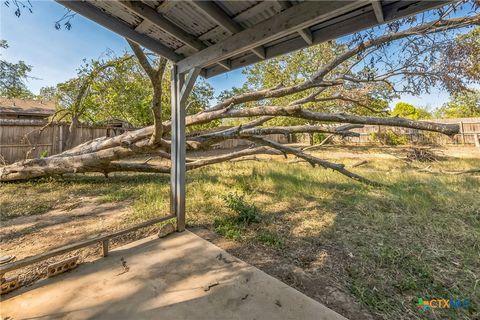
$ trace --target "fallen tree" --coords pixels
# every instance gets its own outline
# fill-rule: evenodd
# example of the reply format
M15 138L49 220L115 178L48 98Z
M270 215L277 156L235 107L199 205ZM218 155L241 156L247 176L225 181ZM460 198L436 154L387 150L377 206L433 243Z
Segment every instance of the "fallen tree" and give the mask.
M394 95L406 92L418 93L424 88L436 84L453 91L463 87L466 80L478 81L478 74L473 74L470 79L457 77L456 61L466 58L460 54L448 57L448 62L432 63L431 57L438 59L448 46L454 45L450 31L480 24L480 15L476 13L457 18L448 18L458 4L439 10L431 21L410 19L381 28L382 32L371 30L355 36L348 44L335 47L342 51L320 64L318 68L302 79L293 79L288 83L280 83L268 89L260 89L237 93L198 113L188 115L186 119L187 128L195 128L215 121L229 119L243 119L242 123L226 128L211 129L207 132L191 129L187 135L187 151L207 150L220 141L237 138L251 140L253 147L229 154L203 159L187 159L187 170L259 154L290 154L304 160L313 166L332 170L358 181L375 185L375 183L346 169L344 165L323 160L299 148L283 145L266 138L268 134L322 133L330 135L355 136L353 129L366 125L379 125L403 127L436 132L452 136L460 131L457 124L445 124L394 117L371 115L386 112L385 107L373 110L370 105L381 100L373 94L382 90ZM141 154L149 155L167 160L170 160L170 121L164 115L168 106L162 105L162 81L166 81L165 73L167 60L159 56L153 64L137 44L128 42L152 84L153 94L151 106L153 125L113 137L102 137L79 145L59 154L40 159L31 159L0 167L0 182L15 181L55 175L91 172L99 172L107 175L111 172L125 171L170 173L170 165L156 165L118 160ZM388 47L400 40L407 58L387 58ZM294 119L301 122L296 125L278 125L278 119ZM325 112L325 103L329 103L328 108L334 107L339 112ZM372 65L379 64L382 68L372 69ZM355 114L346 113L349 110L357 110Z

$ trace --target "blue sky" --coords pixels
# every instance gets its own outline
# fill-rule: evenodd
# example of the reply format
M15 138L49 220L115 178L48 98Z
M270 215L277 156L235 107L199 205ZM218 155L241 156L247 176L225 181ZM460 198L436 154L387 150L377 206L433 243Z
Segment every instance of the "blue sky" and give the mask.
M95 59L101 56L108 48L119 54L128 48L125 39L77 14L72 22L72 29L68 31L55 29L54 24L66 11L62 6L52 1L32 1L33 7L33 15L24 10L20 18L15 17L12 9L6 7L1 0L0 11L0 38L6 40L9 45L8 50L2 50L2 59L13 62L22 60L33 67L32 76L39 79L33 79L28 82L29 89L34 93L38 93L40 88L62 82L76 75L76 70L81 64L83 59ZM418 106L425 106L430 109L438 106L447 101L449 97L448 93L437 90L433 90L432 94L415 97L406 95L392 102L391 106L400 100L408 102ZM216 94L233 86L241 86L245 79L240 70L236 70L207 80L214 87Z

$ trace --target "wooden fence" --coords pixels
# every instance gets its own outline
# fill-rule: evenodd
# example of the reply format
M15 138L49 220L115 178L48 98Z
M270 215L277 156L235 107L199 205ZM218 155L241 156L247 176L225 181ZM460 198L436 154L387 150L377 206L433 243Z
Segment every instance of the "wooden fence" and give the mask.
M64 151L68 132L68 124L54 124L44 128L46 122L41 120L13 119L0 119L0 165L30 158L37 158L57 154ZM75 146L95 138L106 136L115 136L125 132L126 129L120 128L100 126L95 127L81 126L78 129L73 141L73 145ZM222 149L234 148L251 144L250 141L239 139L230 139L219 143L214 147ZM278 134L268 135L268 138L281 143L287 143L288 141L284 135Z
M10 163L28 158L35 158L61 153L64 149L68 131L68 124L54 124L45 128L40 132L45 125L45 121L21 119L0 119L0 163ZM437 144L441 145L456 144L475 145L480 137L480 118L464 118L462 119L440 119L431 121L446 123L458 123L460 127L460 133L451 138L441 134L426 132L414 129L393 127L375 126L368 125L363 128L352 130L359 133L360 137L349 137L342 139L342 142L357 144L374 144L379 142L375 135L379 133L391 131L400 136L406 137L408 143L421 144ZM105 127L94 127L80 126L72 143L77 145L92 139L104 136L115 136L125 132L125 128ZM239 139L231 139L218 143L215 147L225 149L249 145L251 141ZM289 139L285 135L274 134L267 137L279 143L288 143ZM308 135L297 135L295 141L300 142L308 142Z
M40 120L18 119L0 119L0 163L10 163L28 158L35 158L57 154L64 150L68 131L68 124L53 124L41 130L47 122ZM92 139L104 136L114 136L122 133L126 130L122 128L102 127L94 127L80 126L73 140L73 144L77 145Z
M217 143L219 144L214 145L214 148L225 149L235 148L238 147L243 146L247 146L252 144L252 141L241 139L229 139L224 141ZM276 142L280 143L285 144L289 142L287 137L285 135L281 134L269 134L271 135L266 135L265 137Z
M367 125L360 129L355 129L351 131L359 133L360 137L347 137L344 140L350 143L359 144L379 143L378 135L384 133L393 132L396 136L405 138L407 143L414 144L429 144L448 145L453 144L474 145L478 145L478 140L480 136L480 118L460 118L458 119L440 119L428 120L439 123L455 123L460 125L460 133L452 137L437 133L428 132L415 129L394 127Z

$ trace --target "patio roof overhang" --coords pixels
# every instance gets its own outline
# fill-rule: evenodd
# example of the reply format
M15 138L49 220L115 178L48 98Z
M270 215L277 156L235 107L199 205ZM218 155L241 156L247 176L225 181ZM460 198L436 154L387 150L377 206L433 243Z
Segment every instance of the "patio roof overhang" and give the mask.
M347 0L327 1L323 0L307 1L254 1L250 0L194 1L166 1L148 0L138 1L58 0L62 5L168 59L177 64L179 73L187 72L191 68L201 68L200 75L208 78L225 72L342 36L439 6L449 2L441 0L425 0L421 1L401 0Z
M209 77L316 44L443 5L452 1L436 0L413 1L409 0L393 0L281 1L226 0L213 1L197 0L165 0L119 1L83 0L56 0L62 5L156 53L173 61L171 88L172 119L171 124L171 214L176 217L178 231L185 230L185 175L186 171L185 160L186 149L185 130L185 104L198 75Z

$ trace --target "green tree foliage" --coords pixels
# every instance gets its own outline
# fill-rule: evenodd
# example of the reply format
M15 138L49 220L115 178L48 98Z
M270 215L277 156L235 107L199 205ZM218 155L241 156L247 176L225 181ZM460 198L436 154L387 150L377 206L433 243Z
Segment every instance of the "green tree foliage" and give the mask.
M57 106L57 111L56 120L68 120L74 122L96 122L96 114L101 112L92 96L98 91L98 83L102 81L102 78L107 75L110 69L114 69L132 58L129 54L124 56L105 59L87 61L85 59L83 65L77 70L77 77L66 81L62 83L57 84L54 95ZM102 106L101 108L106 108L109 106Z
M425 109L420 107L416 107L408 103L402 102L398 102L395 106L392 112L393 117L394 116L406 118L414 120L425 119L430 119L432 116L430 112L429 112Z
M61 116L68 113L76 114L82 123L99 123L112 119L120 119L139 127L153 124L153 118L150 110L153 91L152 85L136 58L127 53L117 58L110 53L109 59L87 61L79 68L77 77L59 84L54 88L48 87L41 90L39 97L46 99L53 97L57 104L57 108L66 112L59 112L57 119L71 120L71 115ZM199 80L187 102L187 114L194 114L206 109L213 98L213 89L207 82ZM163 93L162 98L162 118L166 120L170 119L170 73L168 70L163 77L162 88ZM79 91L87 81L87 88L79 102ZM217 125L218 121L213 124L209 123L210 126Z
M458 93L454 95L450 98L450 101L445 104L437 111L437 115L442 118L452 118L475 117L480 117L480 90L466 90Z
M186 115L192 115L205 110L209 107L211 101L214 97L214 91L213 87L202 78L199 78L196 82L194 87L187 101L186 106ZM168 67L165 73L162 84L162 91L165 93L162 97L162 102L164 107L162 108L163 116L165 120L171 120L170 95L170 91L171 77L170 68Z
M55 101L56 89L56 87L54 86L47 86L41 88L39 93L36 98L40 100L47 101Z
M29 74L33 68L29 65L28 65L23 61L19 61L15 63L9 62L3 59L0 59L0 96L11 98L33 98L33 94L27 89L26 82L29 78ZM0 40L0 49L4 50L8 49L8 43L4 40Z
M112 63L112 67L104 69L91 83L89 90L82 102L82 107L85 111L82 115L82 121L96 123L112 119L120 119L128 122L136 126L144 126L152 123L152 119L150 109L150 103L152 95L152 85L135 59L128 54L124 54L121 58L112 58L107 61L100 64ZM77 82L82 79L82 74L80 77L70 80L57 86L58 90L59 104L64 107L71 106L70 97L75 94ZM98 61L92 61L93 65Z
M275 58L247 67L244 72L247 78L247 82L243 87L224 92L220 95L219 100L237 94L249 91L275 87L279 85L288 86L302 83L313 75L323 66L348 49L346 45L338 44L334 41L330 41L280 57ZM390 87L383 83L353 83L340 87L331 87L323 92L312 102L305 105L309 109L325 112L347 112L362 115L378 115L386 111L392 93ZM356 59L351 59L330 73L331 78L341 75L352 75L373 72L364 67L356 67ZM265 105L287 105L304 98L311 94L314 90L307 90L295 94L280 98L266 99L261 102ZM278 117L268 123L279 125L296 125L308 123L308 121L292 118ZM236 107L250 107L247 103ZM258 102L251 104L258 106Z
M243 72L246 76L247 80L245 85L241 90L247 91L258 90L275 87L280 85L287 86L298 84L303 82L310 77L323 65L327 63L334 58L337 52L339 53L345 50L345 48L337 45L333 42L329 43L325 43L305 49L283 56L278 57L256 64L247 67ZM307 91L280 98L267 99L262 102L267 105L286 105L294 101L305 97L313 91L308 90ZM298 120L294 120L296 125ZM285 118L283 122L288 121Z

